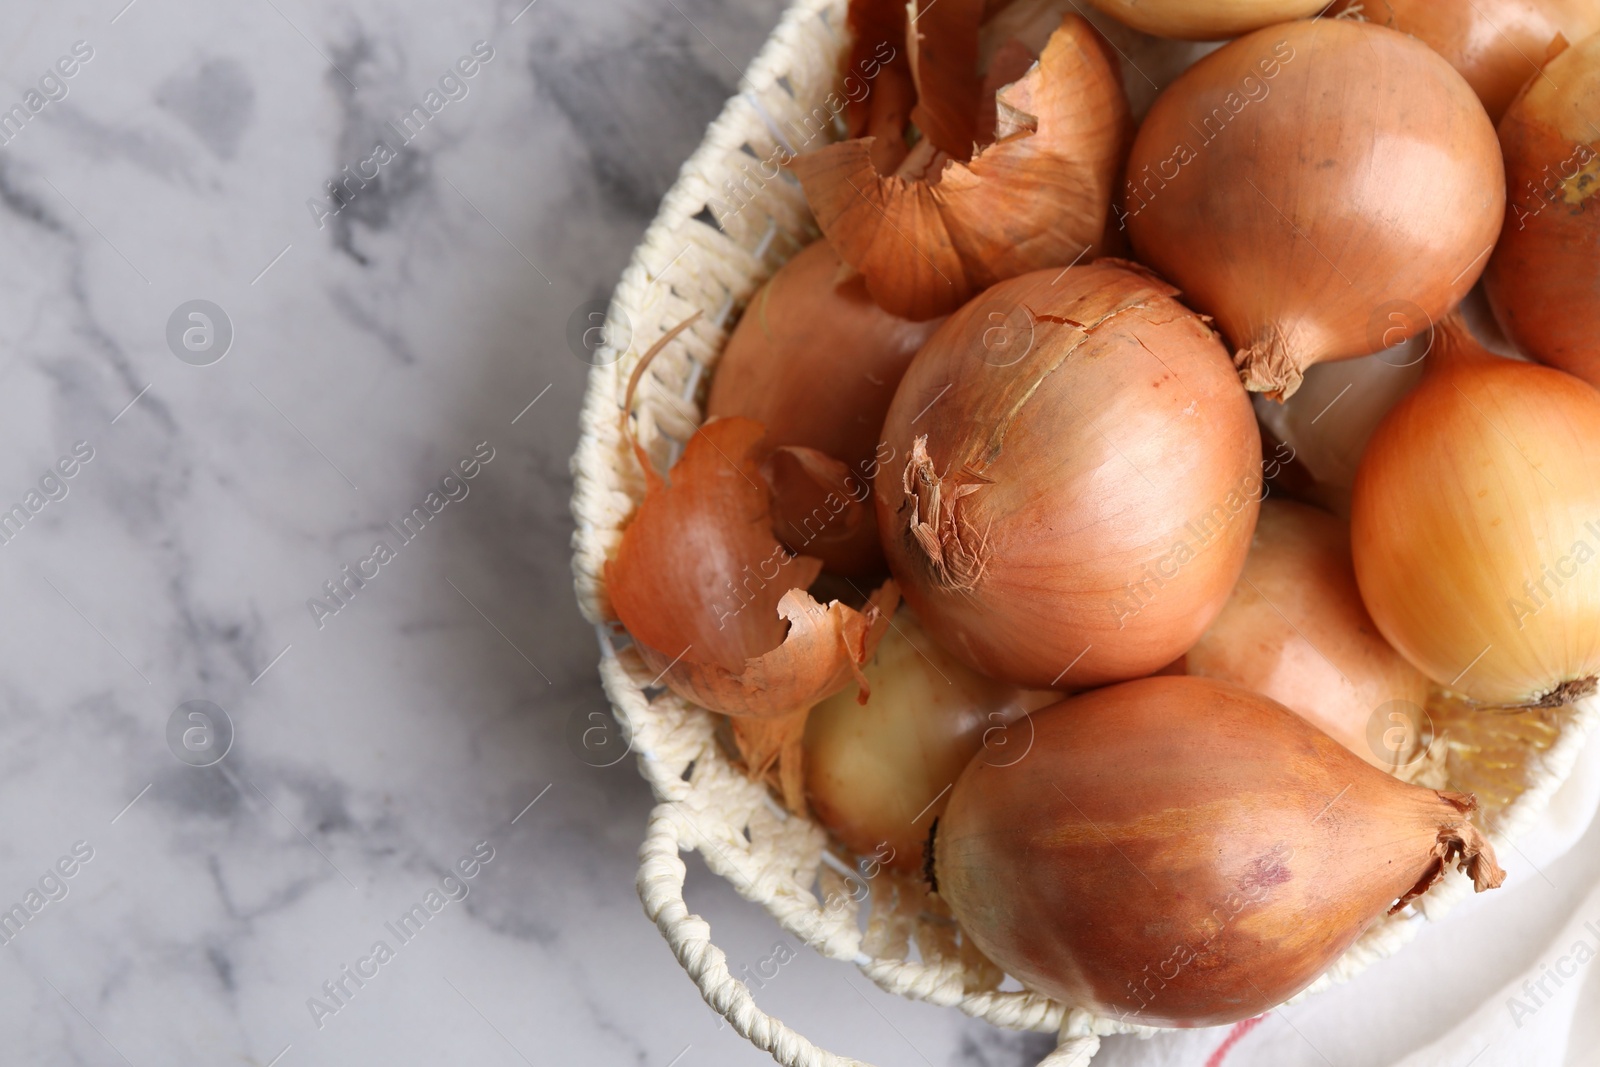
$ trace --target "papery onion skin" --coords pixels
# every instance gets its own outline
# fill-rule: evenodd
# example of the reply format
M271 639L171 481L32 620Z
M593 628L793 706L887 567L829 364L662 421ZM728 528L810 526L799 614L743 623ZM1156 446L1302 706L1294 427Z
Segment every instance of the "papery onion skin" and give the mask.
M1174 289L1136 265L1105 259L1090 265L1031 273L994 287L952 316L924 347L903 379L883 429L894 458L884 462L873 491L885 554L907 601L942 645L983 673L1034 689L1077 688L1140 676L1171 662L1193 644L1219 611L1242 567L1262 491L1259 433L1246 394L1238 387L1222 345L1203 320L1173 299Z
M823 239L805 248L786 264L757 292L729 339L717 367L707 402L707 417L743 416L764 424L768 450L791 446L815 450L840 462L854 475L851 486L838 487L848 497L865 500L873 476L883 420L905 367L943 319L919 323L896 318L874 304L862 283ZM823 521L816 530L803 519L816 511L816 501L796 479L781 479L775 509L781 518L774 532L792 548L821 560L828 570L858 576L882 570L875 523L868 508L859 529L845 530L841 521ZM799 488L783 492L783 482Z
M1372 437L1358 471L1352 501L1352 554L1362 597L1385 639L1436 682L1479 704L1513 707L1560 705L1593 690L1600 663L1600 502L1600 392L1562 371L1491 355L1475 341L1457 316L1441 324L1423 379L1389 414Z
M1185 1027L1223 1025L1270 1010L1312 982L1381 914L1432 886L1448 862L1462 862L1481 891L1504 879L1487 842L1466 818L1474 798L1411 786L1370 767L1325 734L1266 697L1206 678L1156 677L1102 689L1031 715L1036 737L1028 758L1003 769L976 758L958 781L937 830L934 860L937 893L949 903L965 934L996 963L1036 992L1133 1024Z
M1154 36L1187 40L1221 40L1242 35L1265 26L1315 15L1326 6L1326 0L1089 0L1093 6L1137 30Z
M1428 680L1383 640L1362 602L1354 575L1347 526L1328 513L1300 503L1270 498L1263 502L1250 554L1240 580L1223 611L1184 660L1188 675L1227 681L1276 700L1379 769L1400 774L1421 768L1420 734L1389 745L1394 713L1415 724L1428 700ZM1375 744L1368 729L1377 721L1380 743Z
M1519 91L1534 76L1558 33L1573 42L1600 31L1600 7L1591 0L1340 0L1327 11L1329 17L1363 19L1416 37L1439 53L1461 73L1481 99L1492 120L1498 122Z
M1199 61L1167 89L1153 106L1132 147L1122 215L1138 257L1182 289L1190 306L1213 316L1233 345L1246 387L1280 398L1292 394L1309 364L1373 353L1402 339L1391 330L1398 311L1413 335L1441 317L1473 287L1500 229L1505 204L1504 171L1494 130L1471 88L1442 58L1419 42L1387 29L1355 21L1318 19L1270 27L1233 42Z
M864 706L847 690L817 705L808 721L804 743L807 795L814 814L845 846L858 855L893 853L885 864L900 870L921 871L928 831L944 809L948 791L970 760L985 748L997 764L1021 758L1028 741L1028 725L1016 722L1029 710L1059 701L1059 694L1030 692L980 675L939 647L904 607L862 670L872 691Z
M859 669L881 637L898 599L892 582L886 583L860 611L837 602L821 606L805 592L820 570L820 561L788 554L771 536L768 492L755 459L762 433L760 423L731 417L706 423L688 442L668 481L646 466L647 494L604 569L609 599L649 669L674 692L708 709L736 716L791 719L860 677Z
M1499 133L1506 160L1509 209L1505 227L1485 278L1485 286L1500 325L1517 348L1540 361L1576 375L1600 388L1600 196L1600 65L1600 33L1581 41L1550 62L1543 76L1533 79L1502 120ZM1600 4L1594 4L1595 18L1600 21Z
M845 260L861 272L875 301L893 314L918 321L945 315L994 282L1045 266L1061 266L1098 253L1105 239L1113 190L1132 133L1126 97L1114 54L1086 19L1068 14L1050 38L1038 62L1024 77L999 91L997 139L964 163L954 159L933 160L931 173L885 175L874 163L877 153L872 141L850 140L799 156L792 165L822 230Z

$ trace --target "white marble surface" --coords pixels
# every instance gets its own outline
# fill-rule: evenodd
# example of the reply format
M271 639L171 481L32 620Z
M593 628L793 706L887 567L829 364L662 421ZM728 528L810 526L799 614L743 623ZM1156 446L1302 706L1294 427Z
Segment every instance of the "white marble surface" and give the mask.
M0 550L0 907L21 904L28 921L0 947L0 1064L523 1064L753 1065L770 1062L716 1022L643 917L633 890L634 857L650 799L630 765L588 767L570 745L572 725L600 706L594 638L574 609L568 566L568 466L585 369L564 341L569 314L609 290L662 193L777 16L779 0L377 2L368 0L66 0L56 3L0 4L0 104L28 115L0 151L0 507L39 508ZM854 971L802 952L759 992L769 1009L828 1047L888 1067L1022 1067L1051 1045L877 993ZM737 966L771 957L780 931L691 861L690 895ZM237 728L226 759L206 769L180 763L166 741L173 710L189 700L214 701ZM196 298L220 306L235 332L230 351L207 367L179 360L167 342L168 317ZM408 146L389 128L480 40L494 51ZM474 449L490 459L410 544L390 529ZM332 217L324 184L370 159L380 137L399 151ZM378 571L337 613L317 618L306 604L346 565ZM409 943L385 925L428 902L438 909ZM78 441L93 458L27 496ZM45 76L81 40L93 55L59 83ZM322 992L349 965L370 975L336 1002ZM1131 1064L1141 1045L1112 1042L1107 1060ZM476 849L472 879L445 880ZM395 558L363 565L383 539ZM1277 1062L1316 1062L1305 1045Z

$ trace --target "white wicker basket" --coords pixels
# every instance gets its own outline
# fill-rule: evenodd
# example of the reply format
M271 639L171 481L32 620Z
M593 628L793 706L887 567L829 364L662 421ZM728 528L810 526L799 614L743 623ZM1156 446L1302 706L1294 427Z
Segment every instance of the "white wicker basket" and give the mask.
M1151 1032L1025 991L1001 991L1002 973L975 951L914 885L882 873L864 893L817 824L787 815L727 757L714 736L715 716L653 686L652 672L623 640L605 591L604 565L643 494L643 477L620 432L622 395L631 372L651 343L698 311L702 316L657 358L640 384L636 402L638 439L662 462L671 459L702 418L696 399L740 310L762 281L817 233L802 193L786 175L763 183L747 181L787 138L836 86L839 60L846 45L845 0L796 0L750 66L739 89L682 170L619 282L611 307L612 322L628 326L623 350L601 349L582 410L580 443L574 457L575 573L579 605L600 633L603 684L657 799L641 851L638 887L645 909L709 1004L749 1040L788 1067L841 1067L861 1062L828 1053L759 1009L748 987L732 975L707 923L686 908L681 850L699 850L709 868L768 911L787 932L830 958L851 962L882 989L958 1009L1003 1027L1059 1033L1060 1045L1044 1062L1051 1067L1086 1065L1106 1033ZM1586 733L1600 714L1600 700L1590 699L1511 736L1482 742L1521 763L1521 780L1485 811L1485 828L1502 847L1524 831L1570 772ZM1407 911L1376 923L1307 993L1344 980L1405 944L1424 921L1438 918L1471 887L1455 874ZM761 185L752 202L712 224L708 205L728 202L725 182ZM1470 765L1474 742L1457 746Z

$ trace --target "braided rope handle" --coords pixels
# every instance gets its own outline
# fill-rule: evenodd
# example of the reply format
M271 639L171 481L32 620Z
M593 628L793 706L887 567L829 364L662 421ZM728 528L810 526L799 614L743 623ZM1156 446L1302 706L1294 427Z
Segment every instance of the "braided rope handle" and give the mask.
M707 1004L730 1023L734 1030L786 1067L873 1067L869 1063L825 1051L759 1007L747 985L732 975L725 953L712 942L710 923L689 910L684 892L687 869L679 852L695 847L696 833L679 814L677 801L658 804L652 811L640 853L637 889L646 913L655 924L685 972L692 978ZM1068 1012L1058 1047L1038 1067L1088 1067L1100 1044L1100 1037L1092 1031L1093 1016L1081 1011Z

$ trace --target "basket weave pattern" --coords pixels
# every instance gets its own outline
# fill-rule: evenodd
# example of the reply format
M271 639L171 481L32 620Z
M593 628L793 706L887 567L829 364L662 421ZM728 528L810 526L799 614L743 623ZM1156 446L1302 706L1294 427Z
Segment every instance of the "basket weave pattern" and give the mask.
M837 85L838 61L846 45L845 0L798 0L789 9L669 192L613 295L611 321L626 324L623 350L602 347L588 383L574 470L574 568L579 605L600 634L602 683L657 800L640 854L638 889L646 911L706 999L738 1032L787 1067L843 1067L861 1062L829 1053L760 1010L747 986L733 976L706 923L685 904L683 850L698 850L711 870L768 911L786 931L828 957L853 962L882 989L953 1008L1003 1027L1058 1032L1061 1044L1044 1062L1051 1067L1085 1067L1105 1034L1152 1031L1020 990L1001 991L1004 974L962 940L954 923L916 885L885 872L867 878L834 855L824 831L810 819L789 816L727 756L715 737L715 716L667 692L623 639L607 597L603 571L644 491L644 479L622 433L622 394L642 351L698 311L701 317L657 357L640 383L635 402L635 432L649 454L665 467L702 420L698 399L739 311L762 282L818 233L799 188L786 174L767 180L760 165L783 150L799 151ZM1569 772L1600 708L1594 698L1550 717L1548 737L1525 748L1521 774L1501 805L1486 807L1484 825L1497 845L1525 831ZM1352 976L1409 941L1422 922L1437 918L1470 889L1470 881L1455 873L1406 911L1375 923L1307 994Z

